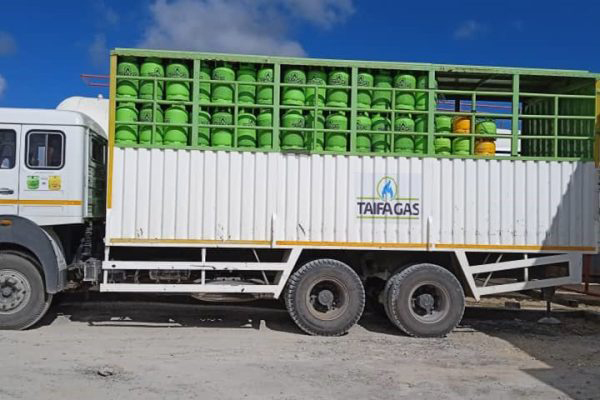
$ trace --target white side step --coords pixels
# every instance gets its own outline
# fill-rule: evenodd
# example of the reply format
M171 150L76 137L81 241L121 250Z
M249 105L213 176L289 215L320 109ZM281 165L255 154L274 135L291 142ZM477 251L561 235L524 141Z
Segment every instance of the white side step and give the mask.
M581 282L582 266L582 253L570 253L555 255L528 258L525 254L524 259L500 262L501 253L498 256L498 262L475 265L470 265L465 251L456 251L455 253L466 280L475 299L479 300L482 295L496 294L577 283ZM531 279L532 274L536 269L540 269L544 266L561 264L565 262L568 266L568 275L560 277L553 277L541 279ZM517 282L489 285L489 282L495 272L508 270L521 270L522 274L522 279ZM482 284L477 285L476 280L480 275L484 275L484 280Z
M211 262L203 260L199 262L178 262L126 261L103 261L102 266L102 281L100 285L100 292L174 293L245 293L268 294L275 298L279 297L301 253L302 248L294 248L289 250L285 261L281 262ZM200 283L187 284L133 283L115 283L109 282L109 271L124 271L126 270L174 270L201 271ZM205 281L205 271L276 271L276 281L272 284L238 284L225 282L217 284Z

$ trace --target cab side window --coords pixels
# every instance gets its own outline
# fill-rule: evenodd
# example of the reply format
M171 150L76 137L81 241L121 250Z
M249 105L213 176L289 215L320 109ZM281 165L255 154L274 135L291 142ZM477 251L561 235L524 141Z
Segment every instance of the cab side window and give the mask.
M59 169L63 167L64 163L64 134L61 132L30 131L27 135L27 144L26 148L27 166L31 169Z
M4 130L3 128L0 132L0 169L10 169L14 168L15 164L16 154L16 132L12 130Z

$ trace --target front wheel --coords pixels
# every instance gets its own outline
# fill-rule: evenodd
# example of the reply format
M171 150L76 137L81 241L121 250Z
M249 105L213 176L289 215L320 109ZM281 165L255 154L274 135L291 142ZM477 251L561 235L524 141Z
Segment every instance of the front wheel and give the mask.
M320 259L308 263L303 266L290 277L284 298L288 312L298 327L308 334L326 336L338 336L347 332L361 317L365 303L365 292L361 281L357 274L347 265L339 261L331 259Z
M17 253L7 252L0 254L0 329L15 330L25 329L36 323L46 312L50 305L52 296L45 293L44 285L41 274L33 262L26 257Z
M442 267L432 264L416 264L402 270L391 277L388 281L384 292L385 310L391 322L408 335L419 337L439 337L444 336L453 330L460 322L464 313L465 303L464 292L460 283L454 275Z

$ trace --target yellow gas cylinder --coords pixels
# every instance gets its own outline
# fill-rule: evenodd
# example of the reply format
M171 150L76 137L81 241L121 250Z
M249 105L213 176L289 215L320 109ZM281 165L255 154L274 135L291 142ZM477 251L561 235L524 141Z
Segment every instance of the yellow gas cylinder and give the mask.
M458 116L460 117L455 117L453 120L453 133L470 133L471 131L471 119L470 117L462 116Z
M475 145L475 155L488 156L494 156L496 151L496 147L494 139L477 139Z

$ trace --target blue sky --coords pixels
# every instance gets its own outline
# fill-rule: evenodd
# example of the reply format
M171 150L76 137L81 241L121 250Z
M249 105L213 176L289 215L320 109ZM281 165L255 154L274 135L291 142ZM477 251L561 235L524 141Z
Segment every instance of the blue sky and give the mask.
M64 98L74 95L94 96L100 93L107 95L107 90L87 87L80 78L81 73L107 74L109 49L117 47L143 47L264 54L303 55L313 57L535 67L581 69L600 72L600 24L597 19L600 14L600 3L596 0L547 1L531 0L428 1L308 0L100 0L96 1L70 0L35 1L3 1L0 29L0 106L53 108Z

